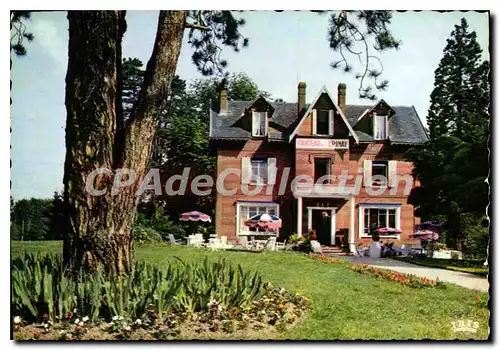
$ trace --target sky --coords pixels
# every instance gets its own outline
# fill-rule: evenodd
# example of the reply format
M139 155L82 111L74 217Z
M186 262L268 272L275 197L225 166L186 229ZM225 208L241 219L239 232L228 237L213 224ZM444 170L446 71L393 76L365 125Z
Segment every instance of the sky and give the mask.
M39 13L32 14L32 19L27 23L28 29L35 34L35 41L26 45L28 56L13 59L11 74L12 88L11 127L12 195L16 200L31 197L50 198L54 191L62 190L63 169L65 152L65 122L66 114L64 102L67 59L68 25L65 12ZM369 101L359 99L357 92L359 83L353 76L330 68L330 63L339 59L337 54L330 49L327 40L328 17L301 11L287 11L279 13L268 11L256 11L237 14L246 20L245 26L241 28L241 33L250 38L250 46L238 53L226 48L221 56L229 62L229 72L244 72L256 82L260 89L269 92L273 98L280 98L288 102L295 102L297 98L297 85L299 81L307 82L306 101L311 103L322 86L326 86L332 95L336 95L338 82L347 83L347 104L369 104ZM424 124L429 104L429 98L434 82L434 72L442 56L446 41L454 27L462 17L466 17L471 30L476 31L479 43L483 51L483 59L489 60L489 26L487 13L465 12L451 12L443 13L422 11L418 12L395 12L390 27L393 34L403 42L399 50L387 52L380 55L384 67L383 78L389 80L389 88L376 96L393 105L414 105ZM123 44L123 57L136 57L146 63L151 53L156 30L158 13L154 11L127 11L127 29ZM192 50L185 37L176 73L188 82L194 79L203 78L191 62Z

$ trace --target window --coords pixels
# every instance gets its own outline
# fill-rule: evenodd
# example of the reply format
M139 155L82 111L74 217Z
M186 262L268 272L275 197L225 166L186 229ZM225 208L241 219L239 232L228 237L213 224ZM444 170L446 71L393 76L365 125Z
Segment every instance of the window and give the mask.
M372 164L372 184L377 185L383 185L387 186L388 176L388 162L386 161L373 161ZM377 179L373 177L377 175ZM382 175L383 179L379 178Z
M400 206L395 205L393 206L385 206L382 204L372 205L364 205L360 204L360 215L359 219L360 227L360 237L371 237L370 229L373 224L377 228L384 227L388 227L400 229L400 222L399 218L400 214Z
M329 158L314 158L314 182L317 183L317 182L321 177L326 175L330 175L331 165L331 159ZM324 183L328 183L326 182L321 182Z
M373 121L374 139L377 140L383 140L387 139L387 116L383 116L383 115L379 116L374 113L373 116Z
M259 232L264 230L257 228L251 228L245 225L245 221L255 215L262 214L266 213L270 215L274 215L278 216L278 205L273 203L267 204L239 204L238 227L238 234L249 232Z
M267 159L251 159L251 177L250 182L254 182L256 183L263 184L267 182L268 168L268 164Z
M316 115L316 134L319 135L329 135L330 133L329 123L330 115L330 111L328 110L317 110Z
M252 114L253 121L252 128L252 135L255 136L266 136L267 132L267 121L266 112L255 112L255 110Z

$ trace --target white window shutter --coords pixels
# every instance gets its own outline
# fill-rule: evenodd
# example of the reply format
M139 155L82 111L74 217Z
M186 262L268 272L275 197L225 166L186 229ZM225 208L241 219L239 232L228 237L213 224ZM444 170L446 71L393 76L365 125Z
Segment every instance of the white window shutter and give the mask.
M363 163L364 169L364 174L363 178L364 182L364 186L367 187L371 186L372 182L371 180L372 170L372 161L370 160L364 160Z
M397 173L397 161L389 161L388 164L388 181L389 187L396 187L397 185L397 181L396 177Z
M265 131L265 136L269 135L268 134L268 117L267 119L268 114L266 111L264 114Z
M334 133L334 112L333 110L329 110L329 135L333 135Z
M251 173L251 158L249 157L242 157L241 160L241 183L244 184L248 184L250 183Z
M268 176L267 175L268 181L268 185L273 185L276 183L277 167L277 159L275 158L268 158L267 162L267 166Z
M385 139L389 139L389 118L387 115L385 118L386 128L385 133L386 131Z
M373 121L373 136L375 140L378 140L379 138L378 119L375 113L373 113L373 117L372 115Z
M316 135L317 132L316 127L317 114L317 110L315 109L313 109L312 112L312 134L315 135Z
M256 115L255 111L252 111L252 135L255 136L258 132L258 123L256 119ZM243 167L242 168L243 170Z

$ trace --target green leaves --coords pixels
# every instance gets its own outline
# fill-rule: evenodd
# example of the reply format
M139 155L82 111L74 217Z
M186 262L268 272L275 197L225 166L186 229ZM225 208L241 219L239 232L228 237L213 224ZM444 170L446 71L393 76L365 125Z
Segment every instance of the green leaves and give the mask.
M460 24L456 25L447 41L443 56L435 73L435 85L431 95L431 104L427 118L430 140L426 145L410 150L406 158L414 163L414 176L418 177L422 187L416 188L409 201L416 206L418 215L424 219L445 221L447 244L457 248L463 243L462 247L466 251L471 248L476 255L485 255L488 242L483 231L476 228L485 215L488 202L488 186L485 182L489 169L487 148L489 129L489 84L488 79L489 63L481 60L481 49L477 41L475 32L470 32L466 20L462 19Z
M375 100L376 96L372 91L374 86L377 90L385 90L389 84L387 80L378 81L384 69L381 60L374 54L373 50L380 52L392 49L398 49L402 42L394 37L389 29L392 17L392 11L340 11L340 13L332 13L330 17L330 21L327 33L330 47L334 51L339 54L338 60L330 64L333 69L341 69L345 72L350 72L354 71L353 62L359 62L359 69L353 72L356 79L360 80L358 91L360 98L365 98L371 100ZM369 78L373 83L366 83ZM378 69L374 69L375 65Z
M87 316L94 322L100 317L108 319L114 316L127 316L138 319L148 312L157 313L159 319L171 311L193 313L206 310L215 302L224 310L243 305L248 305L261 297L264 291L262 277L256 272L252 274L244 271L239 265L236 269L223 259L213 263L207 259L187 262L180 260L165 267L159 267L136 261L130 276L117 279L104 272L89 274L81 270L73 279L64 273L61 255L38 256L34 255L26 255L14 259L12 277L12 299L13 313L27 319L37 320L46 312L52 321L57 318L62 319L70 312L79 317Z

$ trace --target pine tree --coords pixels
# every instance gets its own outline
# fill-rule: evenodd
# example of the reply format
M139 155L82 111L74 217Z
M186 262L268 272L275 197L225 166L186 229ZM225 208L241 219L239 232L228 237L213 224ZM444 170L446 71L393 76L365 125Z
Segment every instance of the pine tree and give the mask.
M487 85L488 63L480 60L482 51L477 41L475 31L469 32L467 21L463 17L459 26L455 24L455 29L451 32L451 36L447 41L443 56L435 73L435 87L431 95L431 105L429 109L427 120L431 139L436 139L443 135L454 136L460 139L466 138L471 124L477 124L476 115L484 113L485 92ZM486 91L486 102L490 99ZM484 98L475 99L479 94ZM484 106L477 106L481 102Z

